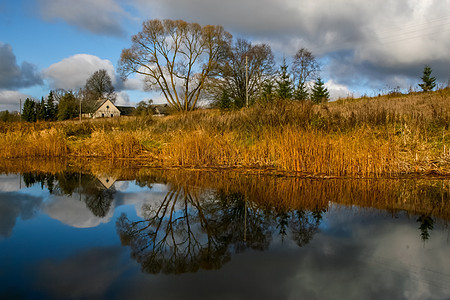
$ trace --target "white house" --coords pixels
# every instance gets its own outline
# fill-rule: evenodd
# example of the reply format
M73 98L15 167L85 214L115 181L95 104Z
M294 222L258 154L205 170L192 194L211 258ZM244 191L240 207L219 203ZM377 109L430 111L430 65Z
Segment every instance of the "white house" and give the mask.
M121 112L111 101L107 99L108 100L103 100L103 102L99 102L98 107L94 113L92 117L95 118L105 118L120 117L121 113Z

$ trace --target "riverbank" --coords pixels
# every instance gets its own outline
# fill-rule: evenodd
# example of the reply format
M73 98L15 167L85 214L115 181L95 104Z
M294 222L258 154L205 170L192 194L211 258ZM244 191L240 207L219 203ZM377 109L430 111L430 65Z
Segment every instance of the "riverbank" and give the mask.
M450 122L450 89L428 93L415 93L407 95L387 95L374 98L346 99L322 105L314 105L308 102L279 101L270 103L261 103L239 111L199 110L191 113L168 116L163 118L137 117L129 118L59 122L23 123L0 123L0 159L27 158L69 158L73 159L98 158L134 160L140 165L159 167L204 168L237 168L316 176L350 176L359 177L394 176L405 174L423 174L450 175L450 135L448 129Z

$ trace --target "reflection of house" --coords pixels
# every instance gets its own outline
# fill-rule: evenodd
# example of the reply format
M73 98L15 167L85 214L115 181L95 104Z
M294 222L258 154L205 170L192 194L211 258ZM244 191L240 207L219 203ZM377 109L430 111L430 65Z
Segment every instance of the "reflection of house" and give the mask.
M102 100L98 102L97 107L94 112L92 116L94 118L108 118L124 116L131 115L133 114L135 108L133 107L119 106L114 105L111 101L107 99L108 100Z
M101 182L103 186L107 189L111 188L111 186L115 183L117 179L111 176L105 175L96 175L97 179Z

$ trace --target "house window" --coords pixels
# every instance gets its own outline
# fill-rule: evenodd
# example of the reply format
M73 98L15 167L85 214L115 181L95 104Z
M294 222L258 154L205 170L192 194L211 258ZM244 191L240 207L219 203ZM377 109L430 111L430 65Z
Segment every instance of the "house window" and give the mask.
M111 118L112 117L115 115L111 114Z
M103 119L104 115L102 112L102 117Z
M107 109L109 109L109 106L107 106Z

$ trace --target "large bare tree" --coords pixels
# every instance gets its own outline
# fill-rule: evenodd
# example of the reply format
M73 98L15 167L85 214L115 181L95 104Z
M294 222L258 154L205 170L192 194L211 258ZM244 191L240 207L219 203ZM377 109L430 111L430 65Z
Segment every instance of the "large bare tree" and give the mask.
M222 93L226 92L231 101L233 106L237 108L243 107L246 103L246 77L248 81L248 92L249 102L253 102L261 93L265 84L269 82L272 78L274 73L274 57L270 46L263 44L252 45L251 42L239 38L235 43L227 48L226 55L226 59L221 65L219 69L219 76L213 82L212 86L214 87L216 98L220 98Z
M319 65L312 52L305 48L300 48L296 53L293 58L292 69L292 73L294 77L295 91L295 95L298 100L305 100L308 96L308 83L317 79L318 74L320 70Z
M231 35L220 26L202 26L196 23L190 23L180 20L163 20L155 19L144 22L142 31L132 37L132 47L122 51L119 68L124 78L133 73L144 75L147 88L161 91L171 106L180 111L189 111L195 108L208 78L216 68L223 54L223 47L231 41Z
M114 103L116 99L116 95L114 86L113 86L111 78L105 69L100 69L95 72L88 78L86 82L83 90L81 91L83 100L83 112L94 113L96 106L98 100L110 100Z

